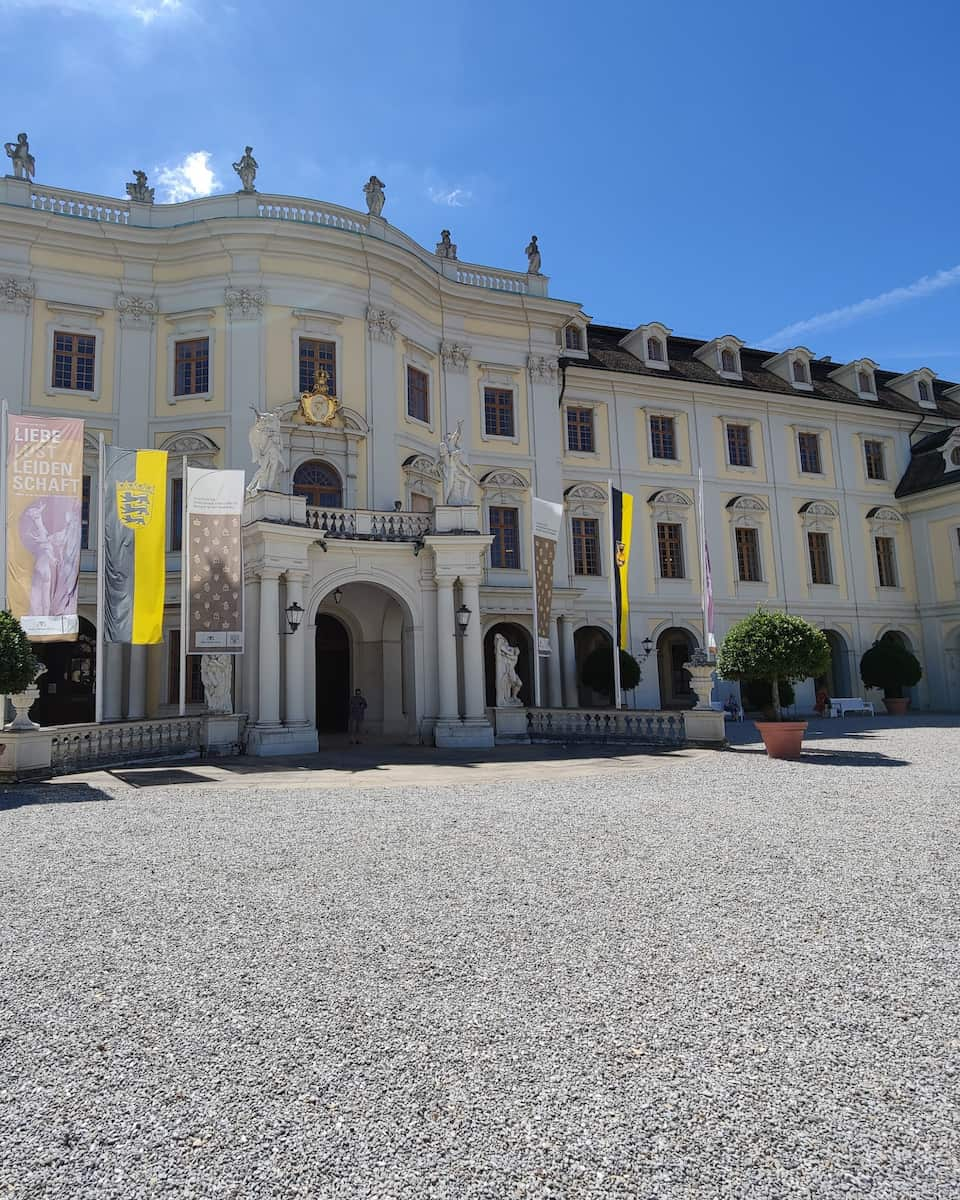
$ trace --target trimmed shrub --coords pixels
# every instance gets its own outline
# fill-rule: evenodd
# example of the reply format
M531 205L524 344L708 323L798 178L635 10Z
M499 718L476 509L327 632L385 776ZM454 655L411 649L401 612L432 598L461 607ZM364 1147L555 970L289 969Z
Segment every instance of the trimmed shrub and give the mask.
M718 654L717 671L722 678L749 683L765 682L770 685L770 699L774 720L782 720L780 688L772 686L781 682L790 683L825 673L831 661L830 646L825 635L800 616L758 609L755 613L732 626L724 638Z

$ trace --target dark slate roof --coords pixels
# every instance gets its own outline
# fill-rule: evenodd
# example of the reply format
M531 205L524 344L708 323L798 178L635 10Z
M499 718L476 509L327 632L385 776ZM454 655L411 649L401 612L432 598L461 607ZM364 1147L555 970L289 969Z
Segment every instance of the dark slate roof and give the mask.
M843 363L814 358L810 363L812 391L799 392L786 380L761 366L763 362L775 356L776 351L742 347L740 353L743 380L728 380L721 377L706 364L694 357L695 351L707 344L707 340L676 337L668 337L669 370L650 368L618 344L631 330L623 328L593 324L587 327L587 359L561 358L565 367L620 372L656 378L666 378L721 387L745 388L787 396L808 395L831 402L874 408L882 408L918 416L960 418L960 403L942 394L955 384L937 379L933 386L938 410L921 408L918 404L885 385L902 373L876 369L877 401L866 401L828 376Z
M960 466L947 468L944 456L940 449L956 430L952 429L943 429L927 435L914 444L909 465L895 492L897 498L952 484L960 485Z

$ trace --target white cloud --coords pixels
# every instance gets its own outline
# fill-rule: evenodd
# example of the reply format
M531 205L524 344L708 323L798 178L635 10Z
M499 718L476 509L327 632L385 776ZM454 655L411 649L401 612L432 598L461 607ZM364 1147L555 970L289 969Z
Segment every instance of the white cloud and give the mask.
M840 327L917 299L923 298L960 283L960 265L921 278L912 283L851 304L822 313L786 326L762 342L775 347L791 345L800 337L809 333Z
M173 203L180 202L209 195L222 186L210 165L210 152L201 150L188 153L182 161L172 166L165 165L155 168L157 184L161 190L160 200Z
M162 18L170 18L186 13L187 7L182 0L0 0L0 9L23 9L27 10L52 9L61 12L100 16L110 19L125 17L137 21L146 26Z
M464 187L445 188L438 188L428 185L427 194L432 203L442 206L453 207L464 207L472 201L473 193Z

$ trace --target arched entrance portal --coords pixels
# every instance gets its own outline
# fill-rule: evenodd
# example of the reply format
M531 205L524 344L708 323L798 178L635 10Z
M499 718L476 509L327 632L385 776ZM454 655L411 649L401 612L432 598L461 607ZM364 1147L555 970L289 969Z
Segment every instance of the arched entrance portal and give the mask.
M350 665L350 640L346 627L335 617L319 612L316 619L315 646L316 678L316 728L320 734L346 732L348 725L348 712L351 674Z
M520 647L520 654L517 664L517 672L524 684L519 697L526 706L534 703L532 667L531 639L527 630L520 625L510 622L501 622L488 629L484 637L484 647L485 697L487 706L492 707L496 705L496 673L494 644L496 634L501 633L512 645Z
M690 632L679 627L669 627L658 637L657 650L661 709L691 709L696 701L696 696L691 687L688 673L683 668L683 664L689 661L692 651L697 648L698 642Z
M849 663L849 653L846 641L840 633L832 630L823 630L830 647L831 655L831 663L825 676L819 678L815 681L817 688L824 687L830 697L849 697L854 694L851 689Z
M31 712L32 719L44 726L93 722L95 718L96 640L95 627L87 619L79 617L79 638L73 642L37 643L33 644L33 651L47 669L38 681L40 696Z
M611 672L613 668L613 643L611 635L601 627L593 626L584 626L574 631L574 640L577 682L578 686L578 703L580 707L606 707L612 705L612 696L601 692L597 692L582 682L583 665L589 656L600 647L610 656Z

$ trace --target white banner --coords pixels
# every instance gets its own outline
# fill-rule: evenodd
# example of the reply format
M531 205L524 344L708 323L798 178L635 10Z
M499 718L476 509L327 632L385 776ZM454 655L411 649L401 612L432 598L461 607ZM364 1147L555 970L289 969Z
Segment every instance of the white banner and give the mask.
M532 508L533 540L535 573L534 608L538 655L547 656L551 653L549 636L551 617L555 553L563 518L563 504L533 497Z
M243 585L241 531L245 478L243 470L214 470L186 468L186 520L182 538L182 558L186 571L187 638L185 654L217 653L238 654L243 652Z

